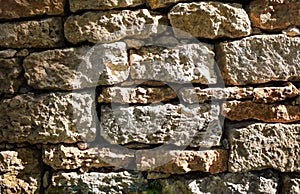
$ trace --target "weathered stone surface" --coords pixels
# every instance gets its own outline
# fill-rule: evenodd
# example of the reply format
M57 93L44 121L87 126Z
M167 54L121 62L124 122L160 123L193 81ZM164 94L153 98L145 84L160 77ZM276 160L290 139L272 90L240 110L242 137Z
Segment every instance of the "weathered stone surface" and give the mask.
M288 98L292 98L298 95L299 93L298 89L291 83L289 82L283 87L266 87L256 88L253 90L254 96L254 101L257 102L269 103L273 103L277 101L282 101Z
M8 49L4 50L0 50L0 58L10 58L14 57L17 52L16 50L12 49Z
M136 152L136 156L137 166L138 170L143 171L150 171L166 173L171 174L184 174L188 172L198 171L207 172L213 174L223 172L227 170L228 154L226 150L219 149L215 150L194 151L178 150L166 150L161 149L157 150L140 150Z
M29 194L38 193L41 185L41 172L42 170L38 160L38 152L27 148L21 148L14 151L0 151L0 173L1 171L0 180L0 189L1 193L27 193Z
M229 143L230 144L229 169L230 172L240 172L273 168L282 172L300 172L300 151L299 147L300 129L300 124L284 124L280 123L276 124L256 123L249 123L244 125L240 124L232 124L227 126Z
M71 11L74 12L81 10L105 10L119 8L134 7L138 6L143 5L145 0L117 0L119 1L111 0L105 0L107 1L99 0L91 0L87 1L77 0L69 0L70 8Z
M195 105L196 104L186 106L182 105L160 104L151 104L153 105L141 106L114 106L111 108L107 105L102 105L101 110L101 135L108 141L113 144L124 144L138 142L138 143L153 144L174 144L180 146L187 146L187 145L195 147L199 146L210 147L216 145L220 145L220 141L222 134L222 127L218 117L219 115L219 106L207 104Z
M300 106L296 106L285 104L265 104L257 103L250 101L228 101L223 104L222 113L225 117L231 120L238 121L246 120L250 119L254 119L266 122L281 122L285 123L299 121L300 119Z
M300 18L300 2L296 0L262 0L264 1L258 0L254 0L249 3L248 9L248 13L253 26L258 27L265 30L281 30L288 27L292 25L296 26L300 25L299 16Z
M33 144L38 143L57 143L62 142L69 143L73 143L77 141L93 141L96 135L96 125L95 121L96 117L94 104L94 95L82 92L83 93L61 93L41 94L37 95L31 94L17 95L16 97L9 99L5 99L0 102L0 129L0 142L19 143L28 142Z
M122 103L120 104L139 103L144 104L151 103L156 103L173 99L177 97L176 93L172 88L168 88L140 87L132 88L114 87L110 87L102 89L101 93L98 98L98 102L101 103Z
M228 173L217 175L211 175L207 177L201 178L191 178L190 176L176 177L176 179L170 179L158 180L162 188L162 193L167 194L187 194L185 193L192 194L196 193L207 194L221 194L244 193L264 193L273 194L277 193L278 187L278 175L270 171L265 172L257 173Z
M115 167L119 168L128 166L132 162L134 157L134 153L126 153L110 148L90 148L85 150L81 150L78 148L69 146L60 145L56 146L44 146L43 153L43 161L54 169L56 170L61 169L65 169L69 170L79 169L84 172L92 168L111 167Z
M138 50L132 50L130 56L130 63L131 67L130 74L132 79L157 80L155 81L182 83L192 83L212 84L216 83L217 79L214 70L214 58L213 45L202 43L196 44L189 44L179 45L174 47L168 48L153 46L147 47L143 47Z
M23 65L25 70L25 76L30 86L37 89L46 89L67 90L80 89L86 87L101 85L110 85L121 82L127 79L129 75L129 69L127 52L125 43L117 42L118 43L102 44L91 47L85 46L77 48L59 49L35 53L30 54L24 61Z
M271 81L284 81L291 80L300 81L300 57L299 59L300 51L299 49L300 45L300 38L298 37L291 38L284 35L256 35L239 40L221 43L217 48L217 62L220 68L225 83L231 85L240 85L258 83L263 83Z
M36 21L28 21L9 23L0 23L0 47L9 48L49 48L53 47L62 46L64 42L62 26L62 22L61 18L50 18Z
M51 184L49 188L46 191L47 194L66 193L90 193L105 194L110 193L108 194L119 193L141 193L147 189L147 180L145 180L141 174L132 174L126 171L122 172L99 173L95 172L80 174L73 172L68 173L62 172L55 173L52 177Z
M300 193L300 176L296 177L285 175L283 176L282 189L282 193L286 193L295 194Z
M14 58L6 59L0 58L0 94L12 94L16 92L23 82L24 80L22 77L21 73L22 71L21 63L20 59Z
M183 0L146 0L147 4L152 8L150 9L154 9L163 8L170 7L170 6L182 1L185 1ZM186 1L190 1L192 0L188 0Z
M295 37L296 36L300 36L300 29L297 27L290 27L282 31L282 33L288 36Z
M117 41L123 38L128 37L132 37L147 38L154 34L158 34L164 31L166 27L159 24L165 24L165 19L162 15L158 15L150 12L146 9L134 10L136 11L126 10L119 11L99 12L98 13L92 12L87 12L82 15L70 16L65 23L65 36L70 43L76 44L81 42L86 41L94 43L104 43Z
M46 0L42 1L22 0L23 1L17 0L0 0L0 19L12 19L17 18L30 17L38 15L59 15L63 13L64 12L64 8L65 0Z
M223 37L235 38L242 37L246 36L251 34L251 24L247 14L240 4L228 4L217 2L194 2L192 3L180 3L174 6L169 13L168 17L169 17L172 27L174 27L174 32L177 37L182 38L186 38L191 36L196 37L213 39Z

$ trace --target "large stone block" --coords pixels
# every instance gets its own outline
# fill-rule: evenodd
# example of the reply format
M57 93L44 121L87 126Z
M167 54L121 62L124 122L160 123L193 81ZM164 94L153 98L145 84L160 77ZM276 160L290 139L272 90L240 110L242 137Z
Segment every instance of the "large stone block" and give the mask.
M194 151L180 150L173 150L156 149L152 150L140 150L136 152L136 161L138 170L143 171L159 172L163 173L172 174L183 174L195 171L208 172L212 174L223 172L227 170L228 154L226 150L219 149L213 150Z
M94 95L81 92L83 93L62 93L40 94L30 94L18 95L10 99L3 99L0 104L0 108L2 111L0 113L0 141L2 142L17 143L28 142L32 144L39 143L45 144L48 143L58 143L62 142L69 143L73 143L79 141L93 141L96 135L96 117L94 104Z
M131 50L130 60L131 70L130 74L132 79L156 80L156 81L181 83L190 83L215 84L217 81L216 75L214 69L215 60L214 59L213 45L202 43L196 44L189 44L179 45L174 47L168 48L154 46L148 47L143 47L138 50Z
M247 14L240 4L228 4L217 2L195 2L193 3L180 3L174 6L170 11L168 16L170 20L172 27L174 27L174 32L177 37L182 38L186 38L190 36L194 37L214 39L223 37L236 38L245 36L250 35L251 31L251 24Z
M131 1L125 0L121 0L117 1L113 0L104 0L106 1L100 0L84 0L86 1L78 0L69 0L70 8L71 11L74 12L81 10L104 10L120 8L136 7L137 6L143 5L145 0L129 0Z
M133 174L126 171L122 172L118 172L102 173L94 172L81 174L74 172L62 172L54 173L52 177L50 186L46 191L47 194L54 194L63 192L64 193L92 193L103 194L112 193L110 194L117 193L141 193L147 189L147 180L145 180L141 174Z
M222 113L225 117L231 120L236 121L240 121L245 120L254 119L266 122L281 122L285 123L299 121L300 119L300 106L296 106L287 104L268 104L256 103L252 101L228 101L223 104Z
M39 15L59 15L63 14L64 10L64 8L65 0L46 0L42 1L22 0L23 1L17 0L0 0L0 19L13 19L18 18L31 17Z
M258 27L265 30L276 31L281 30L290 26L300 26L300 19L299 21L300 14L299 9L300 11L300 2L296 0L254 0L249 3L248 9L248 13L253 26Z
M125 43L118 42L116 43L96 45L92 47L86 46L76 48L60 49L52 50L30 54L24 61L23 65L25 70L25 77L27 80L29 85L37 89L44 89L67 90L80 89L100 85L112 85L123 81L127 79L129 75L129 69L127 52Z
M30 148L19 148L14 151L0 151L0 189L1 193L24 193L29 194L38 193L40 189L41 183L41 177L42 169L38 159L38 151L31 150Z
M300 129L300 124L283 124L249 123L244 125L240 124L232 124L227 126L228 136L230 146L229 167L228 166L230 172L241 172L271 168L284 172L300 172L300 151L299 147Z
M104 43L117 41L123 38L128 37L148 38L152 35L158 34L163 32L167 27L159 24L166 24L165 19L162 15L158 15L154 13L150 13L147 9L141 9L133 11L129 10L116 11L102 12L87 12L81 15L70 16L65 23L64 27L65 36L69 42L75 44L86 41L94 43Z
M155 144L172 144L180 146L189 146L196 147L200 146L209 147L219 145L222 134L222 129L221 122L219 119L219 106L217 105L204 104L192 105L175 105L167 104L163 105L159 104L152 104L154 105L140 106L112 106L112 108L107 105L102 105L101 110L101 135L108 141L113 144L122 144L122 145L130 143Z
M300 38L298 37L293 38L282 35L256 35L239 40L228 42L223 42L216 47L217 53L217 62L220 68L224 80L226 84L233 85L255 84L260 83L265 83L271 81L286 81L291 80L296 81L300 81L300 57L299 59L300 51L299 49L300 45Z
M0 47L9 48L48 48L62 46L64 43L63 33L62 26L62 22L61 18L50 18L34 21L26 21L10 23L0 23Z
M21 60L17 58L13 58L7 59L0 58L0 94L12 94L18 91L19 86L20 87L24 80L21 74L22 72Z
M84 172L95 168L108 167L125 168L133 162L134 157L134 153L127 153L119 151L115 149L109 148L91 148L84 150L80 150L79 148L75 147L60 145L49 146L45 145L43 151L43 161L54 169L56 170L61 169L72 170L79 169Z
M226 173L218 175L211 175L207 177L201 178L191 178L190 176L186 176L176 177L176 179L165 179L159 180L162 189L162 193L167 194L194 194L198 193L205 194L221 194L244 193L261 193L276 194L278 191L278 183L279 179L277 174L270 171L265 172L255 173Z

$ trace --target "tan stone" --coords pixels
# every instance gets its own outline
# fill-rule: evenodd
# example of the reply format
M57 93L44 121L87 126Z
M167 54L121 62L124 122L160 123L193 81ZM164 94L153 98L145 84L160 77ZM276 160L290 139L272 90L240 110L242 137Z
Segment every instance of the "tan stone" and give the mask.
M300 129L300 124L286 124L278 123L274 124L260 123L246 123L242 124L238 123L236 124L227 125L228 137L230 146L229 167L228 166L230 172L240 172L272 168L284 172L300 172L300 151L299 147Z
M4 50L0 50L0 58L10 58L14 57L17 52L16 50L12 49L8 49Z
M101 43L114 42L119 40L123 38L134 37L143 38L147 38L153 35L162 33L167 27L159 24L166 24L165 19L162 15L158 15L150 12L146 9L141 9L133 11L129 10L116 11L102 12L87 12L82 15L70 16L66 21L64 26L65 36L69 42L75 44L86 41L94 43Z
M227 118L234 121L240 121L245 120L254 119L266 122L279 122L286 123L298 121L300 120L300 106L295 106L287 104L265 104L257 103L250 101L228 101L223 104L222 114Z
M0 23L0 47L9 48L48 48L62 46L64 43L63 33L62 26L62 22L61 18L49 18L35 21L27 21L8 23Z
M20 148L13 151L1 151L0 154L0 189L1 193L26 193L31 194L39 192L41 184L41 165L38 160L38 152L34 151L29 148Z
M147 4L152 8L150 9L166 8L171 6L179 2L186 1L193 1L191 0L146 0Z
M22 72L21 60L17 58L13 58L7 59L0 58L0 94L13 94L18 91L19 88L24 81L24 80L21 74Z
M217 78L214 69L214 58L213 45L202 43L196 44L187 44L179 45L169 48L155 46L147 47L143 47L138 50L131 50L130 59L130 75L132 79L141 80L154 80L163 82L186 83L192 83L213 84L217 82Z
M286 193L295 194L300 193L300 178L299 174L298 176L293 176L285 175L283 176L282 187L282 193Z
M223 78L226 84L231 85L239 85L250 84L265 83L271 81L286 81L291 80L296 81L300 81L300 57L299 59L300 52L299 48L300 44L300 38L298 37L293 38L282 35L257 35L230 42L225 42L221 43L216 47L217 53L217 62L222 73Z
M44 144L49 143L58 143L62 142L69 143L74 143L78 141L93 141L96 135L96 116L94 104L94 97L92 94L81 92L83 93L62 93L40 94L28 94L18 95L10 99L5 99L1 100L0 105L1 112L0 113L0 142L19 143L28 142L32 144L40 143Z
M248 13L253 26L266 30L274 31L281 30L288 27L292 25L299 26L300 24L299 18L300 14L299 10L300 8L300 2L296 0L254 0L249 3L248 9Z
M79 148L75 147L60 145L49 146L45 145L43 151L43 161L54 169L56 170L63 169L68 170L72 170L79 169L84 172L94 168L108 167L125 168L132 162L134 158L134 154L129 152L127 153L119 151L115 149L109 148L91 148L84 150L80 150Z
M96 45L92 47L86 46L76 48L58 49L35 53L30 54L24 61L25 77L29 85L34 88L39 89L70 90L88 87L94 87L98 85L112 85L123 81L127 79L129 75L129 69L127 52L125 43L118 42L116 43Z
M174 6L170 11L168 16L169 18L175 34L179 38L189 38L190 36L194 37L214 39L223 37L234 38L242 37L247 36L251 34L251 24L247 14L240 4L229 4L217 2L195 2L191 3L180 3Z
M117 0L119 1L111 0L104 0L106 1L100 0L91 0L87 1L77 0L69 0L70 8L71 11L74 12L81 10L105 10L119 8L123 8L134 7L139 6L144 4L144 0Z
M288 36L295 37L296 36L300 36L300 29L297 27L290 27L282 31L282 33L287 35Z
M133 88L113 87L110 87L102 89L101 93L98 98L98 102L101 103L122 103L120 104L139 103L144 104L151 103L156 103L173 99L177 97L176 93L173 89L169 88L139 87Z
M227 170L228 154L226 150L217 149L217 150L190 151L182 150L166 150L160 149L158 150L140 150L136 152L136 156L137 166L138 170L143 171L149 171L166 173L173 174L183 174L195 171L208 172L212 174L223 172Z

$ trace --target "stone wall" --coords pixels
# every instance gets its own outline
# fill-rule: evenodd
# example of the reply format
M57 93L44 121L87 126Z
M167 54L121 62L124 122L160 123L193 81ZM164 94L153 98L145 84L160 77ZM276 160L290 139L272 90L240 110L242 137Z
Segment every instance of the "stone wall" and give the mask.
M175 0L55 0L36 1L28 0L0 0L0 193L147 193L151 194L228 193L300 193L300 0L222 0L211 1Z

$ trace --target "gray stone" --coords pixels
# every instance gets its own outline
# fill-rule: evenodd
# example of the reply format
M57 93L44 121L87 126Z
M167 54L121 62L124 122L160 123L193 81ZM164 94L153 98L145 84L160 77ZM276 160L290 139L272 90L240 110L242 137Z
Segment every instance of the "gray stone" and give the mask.
M137 38L147 38L153 35L162 33L166 28L163 24L167 24L165 19L162 15L158 15L154 13L150 13L147 9L142 9L133 11L129 10L116 11L102 12L87 12L81 15L70 16L66 21L64 26L65 36L69 42L75 44L86 41L94 43L104 43L117 41L123 38L133 37Z
M284 172L300 172L300 151L299 147L300 129L300 124L285 124L279 123L275 124L257 123L250 123L242 125L243 124L232 124L227 126L230 149L229 163L228 167L230 172L241 172L271 168Z
M73 143L79 141L93 141L96 135L96 117L94 103L94 95L82 92L83 93L62 93L40 94L37 95L31 94L18 95L10 99L5 99L1 100L0 107L1 110L0 115L0 142L19 143L28 142L32 144L40 143L44 144L51 143L58 143L62 142L67 143Z
M112 85L123 81L127 79L129 75L129 69L127 52L125 43L118 42L116 43L96 45L92 47L86 46L76 48L58 49L35 53L30 54L24 61L25 77L27 80L29 85L37 89L44 89L67 90L80 89L100 85Z
M296 81L300 81L300 57L299 59L300 52L299 48L300 44L300 38L298 37L293 38L282 35L257 35L249 37L243 39L230 42L225 42L218 45L216 49L217 51L217 62L220 68L224 80L226 84L233 85L255 84L260 83L265 83L271 81L286 81L291 80Z
M62 46L64 43L63 33L62 26L62 22L61 18L49 18L35 21L26 21L10 23L0 23L0 47L9 48L49 48Z
M74 172L62 172L54 173L52 177L51 184L46 191L47 194L68 193L91 193L104 194L127 193L139 193L146 192L147 186L147 180L145 180L141 174L133 174L125 171L123 172L117 172L103 173L93 172L81 174Z
M190 105L184 106L185 105L157 104L151 104L153 105L141 106L112 106L112 109L107 105L101 105L101 135L108 141L113 144L124 144L137 142L147 144L174 144L180 146L188 146L196 147L201 146L208 147L220 145L220 141L222 134L222 129L221 122L219 119L219 106L207 104Z
M175 34L179 38L185 38L194 37L214 39L223 37L236 38L247 36L251 34L251 24L247 14L240 4L229 4L217 2L195 2L191 3L180 3L174 6L170 11L168 16L169 18Z
M147 47L143 47L138 50L132 50L130 57L130 63L131 67L130 74L132 79L150 80L163 81L161 82L189 83L215 84L217 81L216 75L214 71L214 58L213 45L202 43L196 44L189 44L179 45L174 47L168 48L153 46Z

